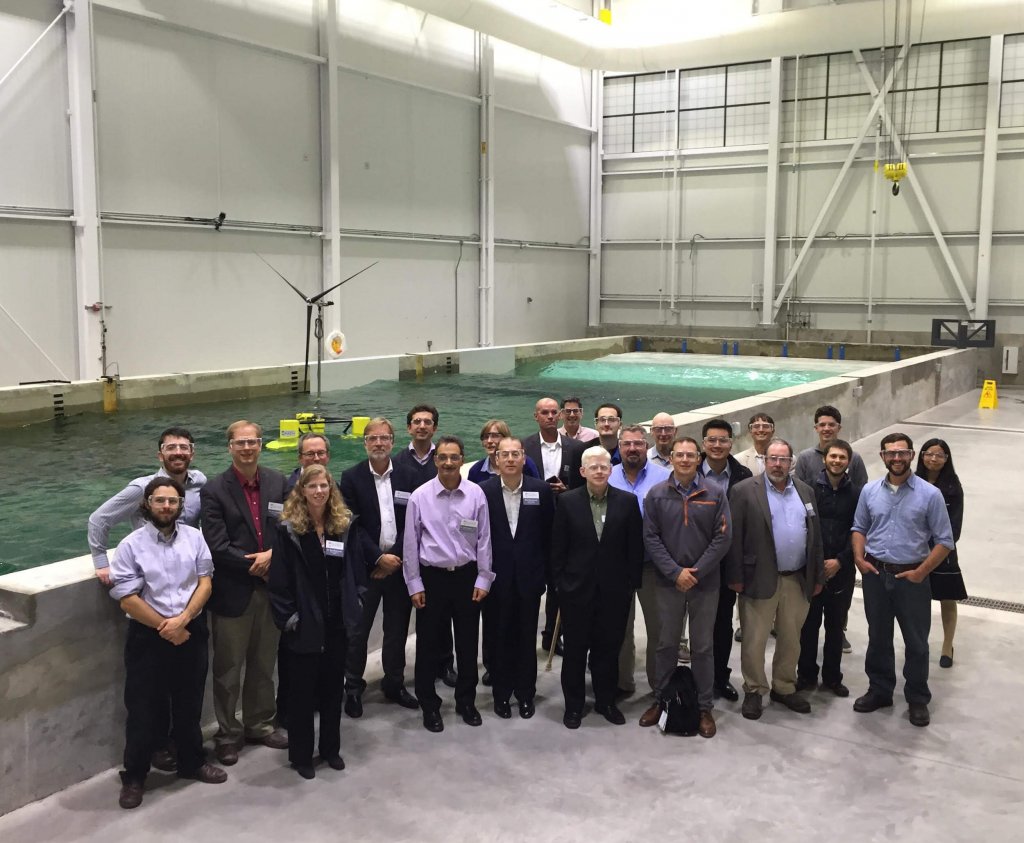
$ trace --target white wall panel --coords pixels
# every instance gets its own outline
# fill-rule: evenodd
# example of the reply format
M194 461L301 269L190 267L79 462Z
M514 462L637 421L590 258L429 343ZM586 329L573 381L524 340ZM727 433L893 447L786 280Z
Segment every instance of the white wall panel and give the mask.
M71 207L69 138L67 119L68 100L64 26L62 21L51 30L0 89L0 205L8 205L65 209ZM0 4L0 77L6 73L59 13L62 4L45 0L3 0Z
M602 195L602 214L603 238L611 240L636 239L660 239L672 237L672 231L668 228L671 197L671 174L645 174L629 176L611 176L605 178Z
M495 274L497 289L495 299L495 345L516 344L582 337L587 334L589 254L565 251L501 248L496 251Z
M495 236L499 238L524 239L578 244L589 236L589 177L590 137L569 127L563 127L516 114L498 111L496 115L493 141L495 197Z
M586 126L590 126L591 71L572 66L496 39L492 41L494 49L495 103Z
M1002 157L997 162L995 194L994 229L998 231L1024 231L1024 191L1020 190L1024 182L1024 157Z
M681 237L688 240L698 232L706 238L724 237L753 237L763 235L766 173L759 171L727 171L683 174L680 181L682 196L680 221Z

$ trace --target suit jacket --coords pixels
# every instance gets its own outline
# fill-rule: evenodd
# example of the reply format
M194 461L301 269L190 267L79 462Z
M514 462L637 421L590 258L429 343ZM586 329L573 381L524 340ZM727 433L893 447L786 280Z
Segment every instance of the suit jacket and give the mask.
M732 517L733 540L726 558L727 579L729 583L743 583L743 595L756 599L766 599L773 596L777 587L778 567L765 476L761 475L741 481L732 488L729 498ZM796 490L806 510L806 565L803 574L793 575L801 578L806 596L811 597L817 584L824 583L824 558L820 526L814 491L800 480L793 478Z
M382 553L380 546L381 516L375 481L367 459L342 472L339 482L342 497L350 509L359 516L356 532L362 551L362 558L368 568L373 568ZM403 550L405 519L409 496L419 484L416 476L407 463L398 463L392 460L391 484L397 530L395 543L389 552L401 558Z
M625 603L640 585L644 552L643 537L643 523L638 501L633 494L609 486L605 521L600 541L597 536L591 510L588 490L585 486L565 492L558 496L552 530L551 556L554 579L562 603L589 603L596 599L620 596Z
M487 503L491 531L492 567L495 577L491 594L499 596L514 589L525 597L538 597L544 592L554 510L554 495L545 481L524 476L516 535L512 536L504 503L501 479L496 476L481 484ZM527 503L527 494L534 496L534 503Z
M212 612L230 617L242 616L248 606L254 588L263 586L263 581L248 572L252 562L244 556L259 551L256 532L242 487L233 469L229 469L206 483L200 493L202 533L211 551L214 564L213 591L208 605ZM280 512L269 512L269 503L281 504L286 496L286 477L275 470L259 467L260 513L264 550L273 549Z
M559 478L569 490L585 485L585 480L580 473L582 454L592 443L582 443L559 434L562 448L562 464L559 474ZM536 465L540 473L544 475L544 466L540 436L538 432L522 440L525 453ZM547 480L546 476L542 476L541 480Z

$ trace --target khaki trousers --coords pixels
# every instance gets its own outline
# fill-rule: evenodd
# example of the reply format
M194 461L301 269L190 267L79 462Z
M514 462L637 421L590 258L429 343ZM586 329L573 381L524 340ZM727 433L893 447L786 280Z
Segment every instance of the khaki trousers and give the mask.
M782 695L795 694L797 665L800 652L800 635L808 610L809 602L804 593L804 578L800 573L792 576L778 575L776 591L772 597L764 599L753 599L741 594L739 600L739 610L743 636L741 648L741 667L744 689L748 693L765 694L771 689ZM773 624L777 634L772 667L772 681L770 687L765 672L766 646Z

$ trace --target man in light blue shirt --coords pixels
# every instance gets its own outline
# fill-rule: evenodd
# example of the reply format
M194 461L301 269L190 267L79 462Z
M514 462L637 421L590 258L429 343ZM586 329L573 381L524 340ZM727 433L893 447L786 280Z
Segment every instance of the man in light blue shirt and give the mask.
M914 454L912 439L904 433L892 433L882 438L880 455L887 469L886 476L865 486L858 503L852 529L852 545L855 563L862 576L864 603L870 637L864 663L870 690L854 702L854 711L864 713L891 706L896 685L893 625L898 620L905 644L904 691L909 707L909 719L913 725L923 727L930 723L928 675L928 638L931 620L931 593L928 574L944 560L954 546L952 530L941 491L910 471Z

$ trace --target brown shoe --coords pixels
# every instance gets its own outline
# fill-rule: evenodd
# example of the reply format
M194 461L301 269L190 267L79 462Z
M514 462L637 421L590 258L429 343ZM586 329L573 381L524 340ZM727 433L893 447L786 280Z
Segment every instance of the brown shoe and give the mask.
M175 772L177 769L177 763L176 758L169 749L165 748L154 751L151 757L151 766L159 771L168 772Z
M144 791L144 785L142 782L125 780L120 791L119 802L120 807L124 809L133 809L138 807L142 804Z
M246 738L246 742L252 744L260 744L273 749L288 749L288 731L278 728L264 736L253 738Z
M703 738L710 738L714 737L717 731L716 723L710 710L701 710L700 714L698 732Z
M639 720L640 727L651 727L657 724L661 716L662 710L661 704L656 700L643 714Z
M179 773L179 778L190 779L210 784L217 784L224 783L228 777L226 772L222 769L209 763L205 763L191 774Z
M229 743L224 743L215 745L215 756L220 763L226 766L232 766L238 762L238 745Z

